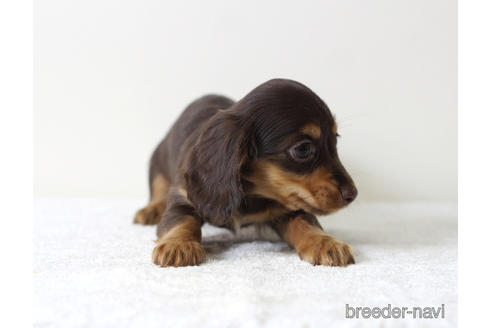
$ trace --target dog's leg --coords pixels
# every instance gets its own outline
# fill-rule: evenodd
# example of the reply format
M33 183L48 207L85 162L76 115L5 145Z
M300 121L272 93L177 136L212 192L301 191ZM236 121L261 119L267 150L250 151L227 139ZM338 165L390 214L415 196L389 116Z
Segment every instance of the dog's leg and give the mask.
M168 206L158 227L158 237L157 244L153 250L152 259L155 264L166 267L169 266L184 266L197 265L204 261L205 255L204 249L201 245L201 230L202 220L195 215L193 207L187 203L186 199L179 194L171 191L168 201Z
M166 207L166 201L169 189L169 182L162 174L158 174L151 183L151 199L148 205L137 212L134 218L134 223L146 225L151 225L158 224L162 217Z
M296 216L279 218L273 222L272 227L287 244L296 250L301 259L306 261L314 265L343 266L355 263L351 251L351 247L347 244L331 236L324 232L316 217L310 214L301 214Z

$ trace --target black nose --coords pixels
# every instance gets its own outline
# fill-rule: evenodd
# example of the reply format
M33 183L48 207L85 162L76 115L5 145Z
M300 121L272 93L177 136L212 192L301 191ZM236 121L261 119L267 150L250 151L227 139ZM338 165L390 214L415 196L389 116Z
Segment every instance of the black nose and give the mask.
M357 190L353 185L349 184L344 184L339 187L339 190L343 199L346 205L352 202L357 196Z

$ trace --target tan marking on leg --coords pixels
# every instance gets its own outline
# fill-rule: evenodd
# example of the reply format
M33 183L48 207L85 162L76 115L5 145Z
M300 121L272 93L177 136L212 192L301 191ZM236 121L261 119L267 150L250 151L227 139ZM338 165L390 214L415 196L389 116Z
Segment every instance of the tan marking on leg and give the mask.
M321 131L319 126L313 123L308 123L302 127L300 131L305 134L306 134L315 139L319 139L321 134Z
M296 250L302 260L304 260L314 265L343 266L355 263L351 250L351 246L327 234L319 228L299 217L293 219L287 224L287 228L284 234L283 239L292 247Z
M206 253L200 243L201 239L201 224L194 217L186 217L183 220L157 240L157 244L153 251L152 258L153 262L157 265L165 267L172 266L184 266L197 265L203 262Z
M151 200L147 206L139 210L136 214L134 218L134 223L146 225L151 225L159 223L160 219L161 219L166 207L166 200L169 189L169 182L163 175L159 174L153 179L151 187Z

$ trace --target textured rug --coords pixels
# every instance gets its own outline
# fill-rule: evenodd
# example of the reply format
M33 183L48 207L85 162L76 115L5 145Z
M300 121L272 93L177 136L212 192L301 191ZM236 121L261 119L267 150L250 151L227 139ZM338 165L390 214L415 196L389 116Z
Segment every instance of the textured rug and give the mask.
M203 227L203 241L207 254L205 263L197 267L161 268L150 263L156 228L131 224L134 212L145 202L132 200L50 200L35 201L34 230L34 326L39 327L294 327L448 327L457 325L457 210L456 204L414 203L357 203L335 215L319 218L326 231L354 246L356 264L343 268L313 266L300 260L294 251L265 232L260 233L249 227L236 237L224 230L208 226ZM444 318L415 318L411 315L401 318L346 318L354 313L346 307L387 307L389 303L393 307L445 307Z

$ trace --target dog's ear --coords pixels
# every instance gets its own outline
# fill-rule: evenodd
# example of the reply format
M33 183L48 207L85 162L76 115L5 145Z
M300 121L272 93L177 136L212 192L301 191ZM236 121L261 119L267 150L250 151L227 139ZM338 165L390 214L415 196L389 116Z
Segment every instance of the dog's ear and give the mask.
M194 206L196 211L200 216L213 219L219 224L224 223L233 216L240 205L243 195L241 183L241 170L250 152L251 133L236 114L230 110L220 110L210 120L196 143L192 148L187 163L187 167L184 175L189 199Z

